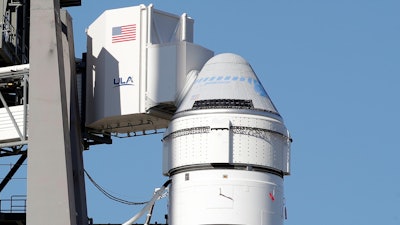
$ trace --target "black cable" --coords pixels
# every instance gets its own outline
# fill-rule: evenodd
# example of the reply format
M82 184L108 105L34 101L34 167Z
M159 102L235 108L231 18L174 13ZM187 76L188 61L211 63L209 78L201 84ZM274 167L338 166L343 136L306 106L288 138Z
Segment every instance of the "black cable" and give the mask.
M100 185L96 183L92 177L90 176L86 170L84 170L84 172L88 178L97 189L107 197L114 201L119 202L123 204L132 205L142 205L148 203L148 201L144 202L133 202L122 199L112 195L105 190Z

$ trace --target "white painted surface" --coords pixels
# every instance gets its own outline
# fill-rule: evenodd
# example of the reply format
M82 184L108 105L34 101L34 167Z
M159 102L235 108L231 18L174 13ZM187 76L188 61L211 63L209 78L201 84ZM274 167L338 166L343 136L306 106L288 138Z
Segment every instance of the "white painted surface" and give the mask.
M163 173L168 174L170 170L184 166L212 163L231 163L255 165L273 169L289 175L289 166L290 142L288 138L279 134L288 134L285 126L279 121L264 116L256 115L248 115L231 112L213 110L213 113L201 113L179 118L172 120L166 133L163 143L164 158ZM227 129L212 129L217 126L216 120L226 120L229 125ZM235 127L243 127L243 131L238 131ZM200 132L198 127L204 127ZM256 128L255 131L250 128ZM203 112L206 110L198 110Z
M12 121L9 114L8 113L5 108L0 108L0 143L5 142L13 141L17 141L20 140L20 137L17 130L12 122ZM24 116L24 106L22 105L18 105L20 106L15 106L9 107L10 111L16 122L21 133L22 135L24 128L24 122L23 124Z
M192 70L200 70L206 61L213 56L213 52L190 42L193 40L193 20L185 15L179 16L157 10L150 6L136 6L105 11L99 18L90 25L87 31L88 42L87 67L86 123L88 127L103 132L125 133L166 128L169 120L154 114L148 114L150 109L161 105L175 107L175 102L186 82L186 75ZM127 36L125 41L112 42L114 37L125 26L131 26L128 34L121 36Z
M169 224L174 225L248 224L257 225L282 225L284 218L283 176L289 174L290 137L281 117L248 63L242 57L232 54L222 54L214 57L208 61L200 72L192 87L188 91L164 135L163 142L163 173L172 179L170 193Z
M283 183L283 179L275 175L260 172L237 170L203 170L177 174L173 176L170 191L169 224L174 225L234 224L271 225L276 225L283 224L284 216Z

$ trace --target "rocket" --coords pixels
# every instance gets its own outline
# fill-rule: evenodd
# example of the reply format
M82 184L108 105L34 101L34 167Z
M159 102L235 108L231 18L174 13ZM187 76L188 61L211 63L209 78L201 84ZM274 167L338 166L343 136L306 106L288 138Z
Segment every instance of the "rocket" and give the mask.
M282 225L286 215L286 209L284 203L283 182L285 176L290 174L290 150L291 138L282 118L248 62L240 56L229 53L215 55L205 64L184 95L163 137L163 174L171 179L169 194L169 211L168 224L173 225L239 224L258 225Z
M163 174L169 178L163 187L169 186L168 225L282 225L286 215L283 188L284 176L290 174L289 162L291 138L282 118L249 63L239 55L228 53L216 55L210 50L193 43L193 19L184 14L180 16L154 9L152 5L148 6L141 5L106 11L88 29L88 44L86 82L86 111L85 124L91 134L103 136L143 133L148 130L155 131L166 128L163 138ZM125 34L124 41L113 41L121 28L126 26L134 27L135 39L130 31ZM147 206L124 224L131 224L155 202L161 192L159 190Z

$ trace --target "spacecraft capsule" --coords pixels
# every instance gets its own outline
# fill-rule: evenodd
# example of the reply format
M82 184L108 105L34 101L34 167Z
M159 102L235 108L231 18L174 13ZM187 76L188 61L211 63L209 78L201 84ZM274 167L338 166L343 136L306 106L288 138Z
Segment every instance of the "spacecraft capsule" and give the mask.
M180 104L163 138L163 173L171 178L169 212L169 224L173 225L228 224L246 224L281 225L285 216L283 189L283 177L289 174L290 145L291 139L280 115L248 62L240 56L229 53L225 53L213 57L205 64Z

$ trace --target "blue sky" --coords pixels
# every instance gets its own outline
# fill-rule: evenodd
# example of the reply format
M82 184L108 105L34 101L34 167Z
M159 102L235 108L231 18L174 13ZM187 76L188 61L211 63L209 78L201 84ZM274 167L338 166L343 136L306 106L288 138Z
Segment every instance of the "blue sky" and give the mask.
M74 30L77 55L85 49L85 28L106 9L153 3L155 8L176 14L188 13L195 21L195 42L218 53L229 52L237 53L249 61L281 114L294 140L292 147L292 175L285 178L285 193L288 210L286 225L355 225L378 224L392 225L400 224L400 149L397 142L400 124L400 76L399 72L400 48L400 1L351 0L319 1L315 0L251 1L130 1L84 0L81 7L69 9L74 19ZM112 146L98 146L85 153L85 166L95 179L106 188L127 199L147 200L155 187L159 186L167 179L161 175L161 135L115 140ZM91 184L87 182L89 215L99 222L122 222L136 212L135 208L114 204L96 192ZM163 215L166 211L162 201L156 208L156 220L163 222Z
M82 6L68 8L74 22L75 50L78 57L86 50L85 30L104 10L128 6L153 3L156 9L180 15L185 12L195 20L195 42L218 53L231 52L241 55L250 63L282 116L294 140L292 145L291 176L285 177L285 193L288 216L285 225L374 225L379 224L400 225L400 150L398 143L400 116L400 1L376 0L304 0L210 1L165 1L82 0ZM123 139L115 139L113 145L96 146L85 152L85 167L94 179L107 190L119 197L134 201L144 201L150 198L154 189L168 180L161 173L162 154L161 135ZM140 207L125 206L108 200L87 181L88 214L97 223L122 223L138 211ZM154 221L163 222L166 211L166 200L155 206Z

